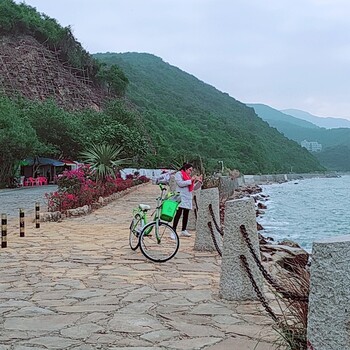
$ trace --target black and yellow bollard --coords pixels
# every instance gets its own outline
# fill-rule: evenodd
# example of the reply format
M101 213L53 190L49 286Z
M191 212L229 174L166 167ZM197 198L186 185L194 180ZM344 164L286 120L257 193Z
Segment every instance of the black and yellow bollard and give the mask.
M19 213L20 229L20 237L25 237L25 218L24 209L19 209Z
M40 228L40 204L41 203L37 202L35 204L35 228Z
M7 215L5 214L1 214L1 246L2 248L6 248L7 246Z

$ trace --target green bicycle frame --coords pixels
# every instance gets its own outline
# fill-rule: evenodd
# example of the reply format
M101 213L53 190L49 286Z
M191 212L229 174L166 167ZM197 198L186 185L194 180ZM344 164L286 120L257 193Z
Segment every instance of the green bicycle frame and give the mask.
M139 214L142 225L142 229L146 229L144 235L148 235L152 232L153 226L150 226L148 230L146 226L154 222L158 222L155 226L155 235L158 245L161 241L161 238L159 234L159 227L160 215L162 203L164 199L167 188L163 185L159 183L159 186L161 190L161 194L157 199L157 205L155 210L152 214L153 218L153 221L149 222L147 216L147 211L144 211L139 207L133 209L133 217L137 217L135 216Z

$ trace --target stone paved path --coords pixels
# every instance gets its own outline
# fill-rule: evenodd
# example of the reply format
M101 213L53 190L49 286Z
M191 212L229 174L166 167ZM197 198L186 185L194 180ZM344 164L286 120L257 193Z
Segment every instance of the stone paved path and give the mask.
M153 205L158 192L157 186L147 185L84 217L67 219L61 222L42 223L40 229L35 229L33 223L26 220L26 237L19 238L17 220L9 220L8 248L0 250L0 350L67 349L83 350L98 349L182 349L206 349L215 350L232 349L261 350L274 349L273 341L276 337L269 319L263 311L259 303L234 303L221 300L218 295L220 268L220 259L215 253L202 253L193 251L194 237L182 238L179 252L173 260L163 264L155 264L145 259L139 251L131 251L128 245L128 231L131 209L140 201Z

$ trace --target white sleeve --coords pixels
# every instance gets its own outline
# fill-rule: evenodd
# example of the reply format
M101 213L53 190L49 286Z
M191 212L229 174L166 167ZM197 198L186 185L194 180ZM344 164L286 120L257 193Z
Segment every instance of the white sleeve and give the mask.
M186 187L191 185L192 181L193 180L183 180L181 173L182 172L177 172L175 175L175 180L178 186L181 187Z

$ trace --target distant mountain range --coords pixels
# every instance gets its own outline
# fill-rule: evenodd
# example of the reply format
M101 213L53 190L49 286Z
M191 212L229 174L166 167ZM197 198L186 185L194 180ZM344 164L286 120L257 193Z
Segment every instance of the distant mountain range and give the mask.
M323 127L328 129L335 128L350 128L350 120L345 119L341 118L331 117L320 117L316 116L304 111L296 109L285 109L280 111L283 112L283 113L292 116L312 123L320 127Z
M350 127L326 128L316 124L320 120L333 118L326 118L316 117L306 112L298 111L299 118L294 113L294 116L290 115L263 104L246 104L254 109L257 115L271 126L274 127L286 137L299 143L304 140L311 141L315 141L321 144L323 148L321 152L313 153L319 160L322 165L331 170L344 171L350 171ZM308 116L308 118L315 118L315 123L303 119L302 116ZM342 122L342 125L346 125L347 119L336 118ZM287 110L290 111L296 111L298 110Z

